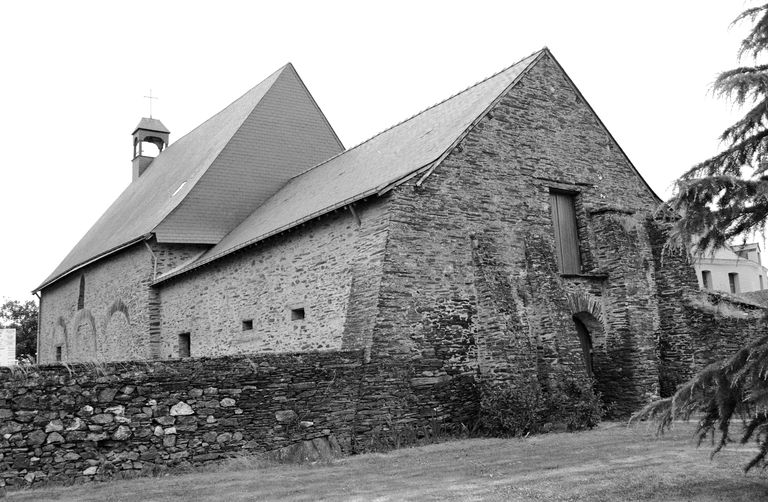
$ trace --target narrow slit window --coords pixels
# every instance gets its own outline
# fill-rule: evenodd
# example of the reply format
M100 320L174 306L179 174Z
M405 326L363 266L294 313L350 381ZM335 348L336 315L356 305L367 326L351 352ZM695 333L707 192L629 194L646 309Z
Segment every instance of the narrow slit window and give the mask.
M581 262L579 240L574 194L550 190L551 215L554 229L555 245L558 264L561 274L581 274Z
M55 357L56 362L61 362L62 360L62 347L61 345L57 345L55 348Z
M702 273L702 284L704 289L712 289L712 278L711 271L706 270L702 270L701 275Z
M291 319L292 321L301 320L305 319L305 309L302 307L299 308L291 309Z
M253 321L252 319L242 320L242 331L248 331L253 329Z
M179 345L178 354L181 359L182 358L191 357L191 344L190 333L180 333L178 336L178 347Z
M759 277L759 289L762 290L764 289L763 277L761 274Z
M79 287L79 291L77 305L77 309L81 311L84 307L85 289L85 284L84 275L81 275L80 280Z

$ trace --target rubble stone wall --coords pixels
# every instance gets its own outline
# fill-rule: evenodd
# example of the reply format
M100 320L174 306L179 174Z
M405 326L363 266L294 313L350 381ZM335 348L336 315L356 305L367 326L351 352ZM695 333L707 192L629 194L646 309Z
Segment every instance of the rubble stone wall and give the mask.
M371 352L373 358L393 358L432 364L425 377L444 378L476 374L517 386L537 381L546 386L550 378L585 374L585 363L573 315L580 314L594 320L592 334L596 369L602 369L603 390L621 414L630 413L658 393L658 372L655 355L655 334L658 323L652 254L644 220L658 202L616 144L553 60L545 56L490 110L424 181L417 177L395 189L391 198L390 228L384 258L378 316ZM583 273L563 275L557 265L550 197L552 189L574 194Z
M472 378L428 376L435 365L423 361L412 364L401 361L366 363L364 349L350 351L318 352L98 364L51 365L12 369L0 368L0 489L50 483L57 484L154 474L170 468L183 468L256 452L265 452L274 459L309 460L404 445L418 437L448 428L472 427L479 401Z
M150 362L42 366L16 370L0 369L0 485L21 486L46 482L64 483L152 473L171 467L192 466L253 451L274 451L285 455L298 445L310 456L333 450L348 452L353 448L355 415L359 408L358 395L362 369L362 351L229 357Z
M659 324L656 334L660 393L662 397L672 396L678 386L709 364L729 356L748 343L768 334L765 305L725 293L700 290L687 253L665 245L667 241L666 230L669 224L649 220L647 226L652 244L658 302Z
M380 261L386 234L386 199L357 206L355 212L344 210L322 217L292 232L275 237L159 285L161 359L179 357L179 333L190 333L191 356L212 356L259 352L296 352L360 348L371 326L366 327L377 292L376 262ZM304 318L297 318L291 311L302 308Z

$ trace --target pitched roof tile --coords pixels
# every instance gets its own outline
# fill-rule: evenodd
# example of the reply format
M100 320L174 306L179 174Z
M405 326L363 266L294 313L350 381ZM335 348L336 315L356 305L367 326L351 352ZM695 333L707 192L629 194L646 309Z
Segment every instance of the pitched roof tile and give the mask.
M471 126L518 78L544 51L539 51L491 77L441 102L316 166L292 179L209 251L189 265L160 277L157 283L178 275L346 204L366 197L430 165L441 157Z
M128 186L37 290L41 289L83 265L143 238L158 231L158 240L169 242L215 243L269 197L294 174L343 150L343 146L301 82L292 66L288 64L271 75L231 104L167 148L156 157L145 173ZM289 128L294 134L294 141L307 145L306 149L296 148L289 142L269 135L270 128ZM235 191L249 189L249 196L236 196ZM195 216L207 210L209 217L201 220ZM157 126L152 122L142 119L139 125ZM240 169L236 169L231 158L240 159ZM274 101L282 102L283 108L278 112Z

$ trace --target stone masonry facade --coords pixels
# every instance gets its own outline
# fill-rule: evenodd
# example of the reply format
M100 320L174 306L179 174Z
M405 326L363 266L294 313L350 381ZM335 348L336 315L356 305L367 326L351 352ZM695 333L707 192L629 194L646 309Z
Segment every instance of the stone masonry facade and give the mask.
M62 361L117 360L124 358L150 359L148 293L153 271L153 264L151 256L143 244L139 243L63 279L45 290L41 300L38 360L42 362L55 362L58 350ZM81 309L79 306L81 283L83 293Z
M41 362L54 362L57 340L67 339L64 361L179 358L188 339L190 356L234 356L240 354L330 354L361 350L360 381L376 398L375 412L361 411L354 420L370 429L394 430L430 417L463 424L477 414L477 379L548 388L554 380L589 373L585 343L589 344L596 387L615 415L625 415L671 389L704 361L730 349L735 343L710 342L706 354L695 350L702 323L734 322L701 313L693 269L685 256L664 254L666 223L652 219L658 201L554 59L545 52L446 155L431 173L414 177L391 190L340 209L166 281L156 279L206 250L201 246L140 243L84 268L85 303L78 309L78 272L44 289L41 310ZM553 191L573 197L581 271L566 274L559 270L550 197ZM361 392L359 402L373 399Z
M534 67L518 85L494 107L421 186L412 183L401 186L392 197L390 230L382 278L381 303L373 351L375 357L436 358L444 375L481 373L490 377L523 383L534 380L546 385L549 375L583 374L584 364L573 316L582 314L591 321L595 369L599 389L618 412L628 413L658 394L658 371L655 351L659 317L653 256L646 225L657 202L600 123L553 62L546 59ZM569 276L560 273L556 264L549 195L552 188L575 193L583 273Z
M62 361L108 361L142 359L154 359L158 357L157 338L159 331L153 327L158 323L159 313L153 302L158 292L150 284L159 274L173 269L205 250L208 246L159 244L153 239L144 243L138 243L86 267L45 289L41 302L38 361L55 363L58 349Z
M354 215L346 209L320 219L315 224L261 243L254 251L238 253L210 265L195 274L188 274L164 284L159 290L161 308L162 358L178 357L178 333L190 333L192 355L217 355L247 353L322 351L361 348L362 340L370 337L377 292L375 269L382 257L387 228L386 199L359 206ZM304 318L292 320L292 312L303 309ZM246 330L243 322L253 322Z

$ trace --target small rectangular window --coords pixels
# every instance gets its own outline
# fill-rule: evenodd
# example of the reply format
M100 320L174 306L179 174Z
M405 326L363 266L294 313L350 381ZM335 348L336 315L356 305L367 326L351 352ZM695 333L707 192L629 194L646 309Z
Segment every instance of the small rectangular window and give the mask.
M729 281L730 291L732 294L736 294L740 292L739 280L738 273L729 273L728 275Z
M62 347L61 345L57 345L55 348L55 354L56 362L61 362L62 360Z
M581 262L574 194L550 190L551 215L554 229L555 245L559 270L564 274L581 274Z
M252 319L242 320L242 330L245 331L252 330L253 328L253 321Z
M179 344L178 354L180 358L185 358L191 356L191 346L190 333L180 333L178 336L178 346Z
M712 280L711 271L706 270L702 270L701 274L702 276L702 284L704 289L712 289Z
M293 321L305 319L305 309L303 307L299 308L291 309L291 320Z
M763 277L761 274L759 277L759 289L762 290L764 289L763 278Z

